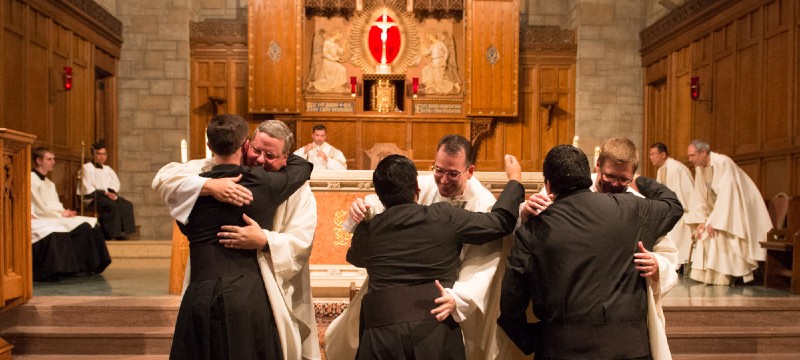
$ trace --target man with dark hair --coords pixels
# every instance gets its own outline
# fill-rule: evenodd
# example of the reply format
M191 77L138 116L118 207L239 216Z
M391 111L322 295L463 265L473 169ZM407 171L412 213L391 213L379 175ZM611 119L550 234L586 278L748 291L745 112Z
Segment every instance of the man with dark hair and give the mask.
M111 262L102 231L97 224L97 218L78 216L74 210L65 209L58 196L55 184L45 176L55 167L55 154L45 147L38 147L32 151L33 166L31 180L31 209L33 278L38 281L43 280L57 280L67 275L78 273L101 273Z
M327 141L327 132L326 127L322 124L316 124L312 130L312 142L296 150L294 154L299 156L313 163L316 170L347 170L347 162L343 153L331 145Z
M278 207L274 218L272 231L268 229L269 224L250 223L246 226L224 226L219 234L220 243L231 249L255 249L264 284L271 302L264 305L272 308L280 336L282 351L286 359L321 359L316 329L317 329L311 292L309 260L317 223L316 201L307 182ZM160 169L151 185L166 202L172 215L177 221L186 224L193 207L200 196L209 195L220 201L238 206L250 204L253 199L252 192L235 182L241 177L233 177L210 179L198 175L214 166L213 159L190 160L187 164L170 163ZM295 136L285 123L277 120L266 120L259 125L249 140L244 143L244 164L250 166L261 166L270 171L278 171L286 165Z
M581 150L569 145L559 145L549 151L545 159L543 170L547 192L554 194L554 202L543 212L527 221L516 233L516 241L507 262L502 288L500 325L524 353L536 352L537 358L546 359L592 358L605 359L649 359L651 355L647 322L647 285L631 259L633 253L643 246L652 248L657 238L667 233L682 214L680 203L670 190L652 180L641 177L635 180L639 189L648 199L622 194L593 193L588 189L591 184L588 160ZM540 321L534 324L527 323L526 312L529 302L533 302L533 312Z
M677 264L684 264L688 258L692 244L692 232L691 227L686 224L684 220L689 210L689 202L694 185L691 173L687 166L680 162L669 156L666 145L660 142L655 142L649 149L649 158L652 163L657 169L656 181L666 186L675 192L684 209L684 215L670 232L669 236L677 246L678 252Z
M426 206L415 203L418 192L416 166L408 159L399 155L391 155L381 161L372 176L377 195L387 210L360 224L355 229L346 260L356 266L366 268L370 278L367 293L364 297L361 311L364 331L360 337L357 359L391 358L396 359L465 359L464 346L458 323L447 312L441 313L436 298L448 294L444 288L452 285L456 279L461 245L465 243L481 244L498 239L513 229L524 190L520 183L521 167L513 156L506 155L506 172L510 180L490 214L473 212L441 203Z
M693 226L697 247L692 254L690 278L704 283L718 285L729 285L737 278L741 277L744 283L754 280L753 271L758 268L758 261L765 261L767 251L759 245L761 241L765 241L772 224L764 201L758 188L748 175L728 156L711 151L709 143L698 139L691 142L687 149L688 158L695 166L694 188L688 206L685 222Z
M665 322L661 300L678 282L677 267L678 250L669 235L658 239L650 252L642 246L633 256L636 267L647 280L647 299L648 303L647 312L651 354L654 360L671 359L666 333ZM631 140L624 137L616 137L608 140L603 144L595 166L597 172L592 174L592 184L589 191L614 194L619 193L628 193L636 196L643 197L635 188L634 174L638 166L638 153L635 145ZM530 215L536 215L552 203L543 188L543 192L531 196L521 212L520 219L524 223Z
M207 128L208 146L214 152L216 165L200 176L219 178L241 177L240 183L253 193L253 205L241 207L218 201L210 196L202 196L196 201L186 224L179 223L179 227L189 240L191 253L191 277L178 314L170 359L193 359L202 358L225 359L282 359L281 341L271 305L272 300L268 297L259 267L255 249L224 249L228 245L217 237L222 225L244 226L248 223L263 223L271 227L276 208L309 179L312 165L296 156L289 156L286 167L279 171L268 172L262 167L241 167L242 146L247 136L248 128L246 121L239 116L226 114L212 118ZM267 250L269 243L258 244Z
M513 237L509 235L501 241L495 241L482 245L464 244L461 251L458 276L454 284L446 289L448 295L436 300L443 304L449 304L451 299L455 301L454 306L444 308L442 316L450 314L461 326L467 358L472 360L521 359L526 358L497 326L496 321L499 310L500 288L496 285L501 281L503 269L501 261L511 248ZM475 212L488 212L496 202L496 197L473 176L475 169L475 154L472 144L461 135L451 134L445 136L439 141L431 174L419 176L417 180L420 190L417 203L423 205L443 203ZM369 279L367 278L344 312L331 323L326 332L326 355L331 359L353 359L358 345L358 334L361 300L368 287ZM354 202L348 219L343 227L351 233L359 221L383 211L384 206L374 194Z
M91 147L93 161L85 163L82 168L83 176L78 195L83 195L85 200L95 205L100 223L107 239L116 239L123 240L136 231L133 204L119 195L121 185L116 173L110 166L105 165L108 158L108 151L104 142L101 138Z

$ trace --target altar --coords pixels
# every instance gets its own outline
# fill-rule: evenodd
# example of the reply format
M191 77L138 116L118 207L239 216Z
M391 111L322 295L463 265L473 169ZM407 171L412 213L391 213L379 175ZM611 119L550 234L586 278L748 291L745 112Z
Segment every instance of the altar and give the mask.
M342 224L346 220L350 206L354 200L374 193L372 182L372 170L350 170L346 171L314 171L309 182L317 204L317 223L310 263L312 291L314 298L349 298L352 291L359 287L366 275L365 269L357 268L347 263L345 256L350 244L351 234L342 229ZM173 259L170 271L170 293L180 294L188 253L188 243L179 231L173 234ZM475 172L474 176L497 197L507 182L505 172ZM541 172L523 172L522 183L528 195L540 191L545 184ZM428 175L430 171L421 171L419 175Z

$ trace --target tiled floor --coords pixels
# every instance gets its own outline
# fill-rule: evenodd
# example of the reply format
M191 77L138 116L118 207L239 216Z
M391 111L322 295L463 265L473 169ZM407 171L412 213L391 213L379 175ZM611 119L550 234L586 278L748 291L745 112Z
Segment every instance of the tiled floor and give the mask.
M169 264L166 260L163 265L155 265L149 261L146 266L136 266L129 263L113 262L102 274L79 277L69 277L57 282L33 282L33 296L155 296L168 295Z

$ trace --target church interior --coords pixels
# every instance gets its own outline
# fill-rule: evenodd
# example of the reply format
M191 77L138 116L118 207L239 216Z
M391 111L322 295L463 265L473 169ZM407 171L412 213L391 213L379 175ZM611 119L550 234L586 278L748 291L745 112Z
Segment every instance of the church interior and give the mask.
M404 154L424 173L431 173L439 139L448 133L464 136L476 148L475 175L496 197L504 186L503 154L515 155L521 163L526 194L538 192L544 185L542 166L547 151L559 144L573 144L595 161L605 140L619 136L631 139L639 151L639 175L656 178L658 169L647 158L651 143L665 143L671 157L693 168L686 148L694 138L708 141L712 151L729 156L753 181L766 205L779 196L792 199L783 223L772 222L778 231L753 283L713 287L682 277L663 301L667 336L674 359L797 359L800 351L800 0L122 0L0 0L0 140L4 148L1 255L3 310L0 316L0 358L30 359L167 359L189 251L163 199L150 187L156 174L165 164L209 157L204 130L210 119L220 113L244 116L252 132L263 120L283 120L295 135L293 151L311 143L315 125L324 124L328 142L344 155L347 170L314 171L309 182L317 204L317 224L309 263L320 341L324 345L324 329L347 305L367 273L344 260L352 235L341 229L352 201L372 193L372 169L387 154ZM84 210L77 189L80 171L98 138L106 141L109 165L119 175L120 194L134 204L137 228L128 241L106 241L113 264L102 274L45 282L32 281L30 203L31 150L44 145L57 156L49 175L65 208Z

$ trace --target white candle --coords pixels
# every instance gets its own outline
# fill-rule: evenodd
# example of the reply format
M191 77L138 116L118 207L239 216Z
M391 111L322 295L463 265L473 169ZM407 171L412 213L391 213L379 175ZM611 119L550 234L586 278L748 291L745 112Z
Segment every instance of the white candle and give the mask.
M180 144L181 154L181 162L185 164L188 160L188 152L187 143L185 139L182 139Z
M599 146L597 146L595 147L594 158L594 162L593 166L597 166L596 165L598 162L599 156L601 151Z
M579 147L579 136L575 135L577 136L574 136L572 144L573 147Z

